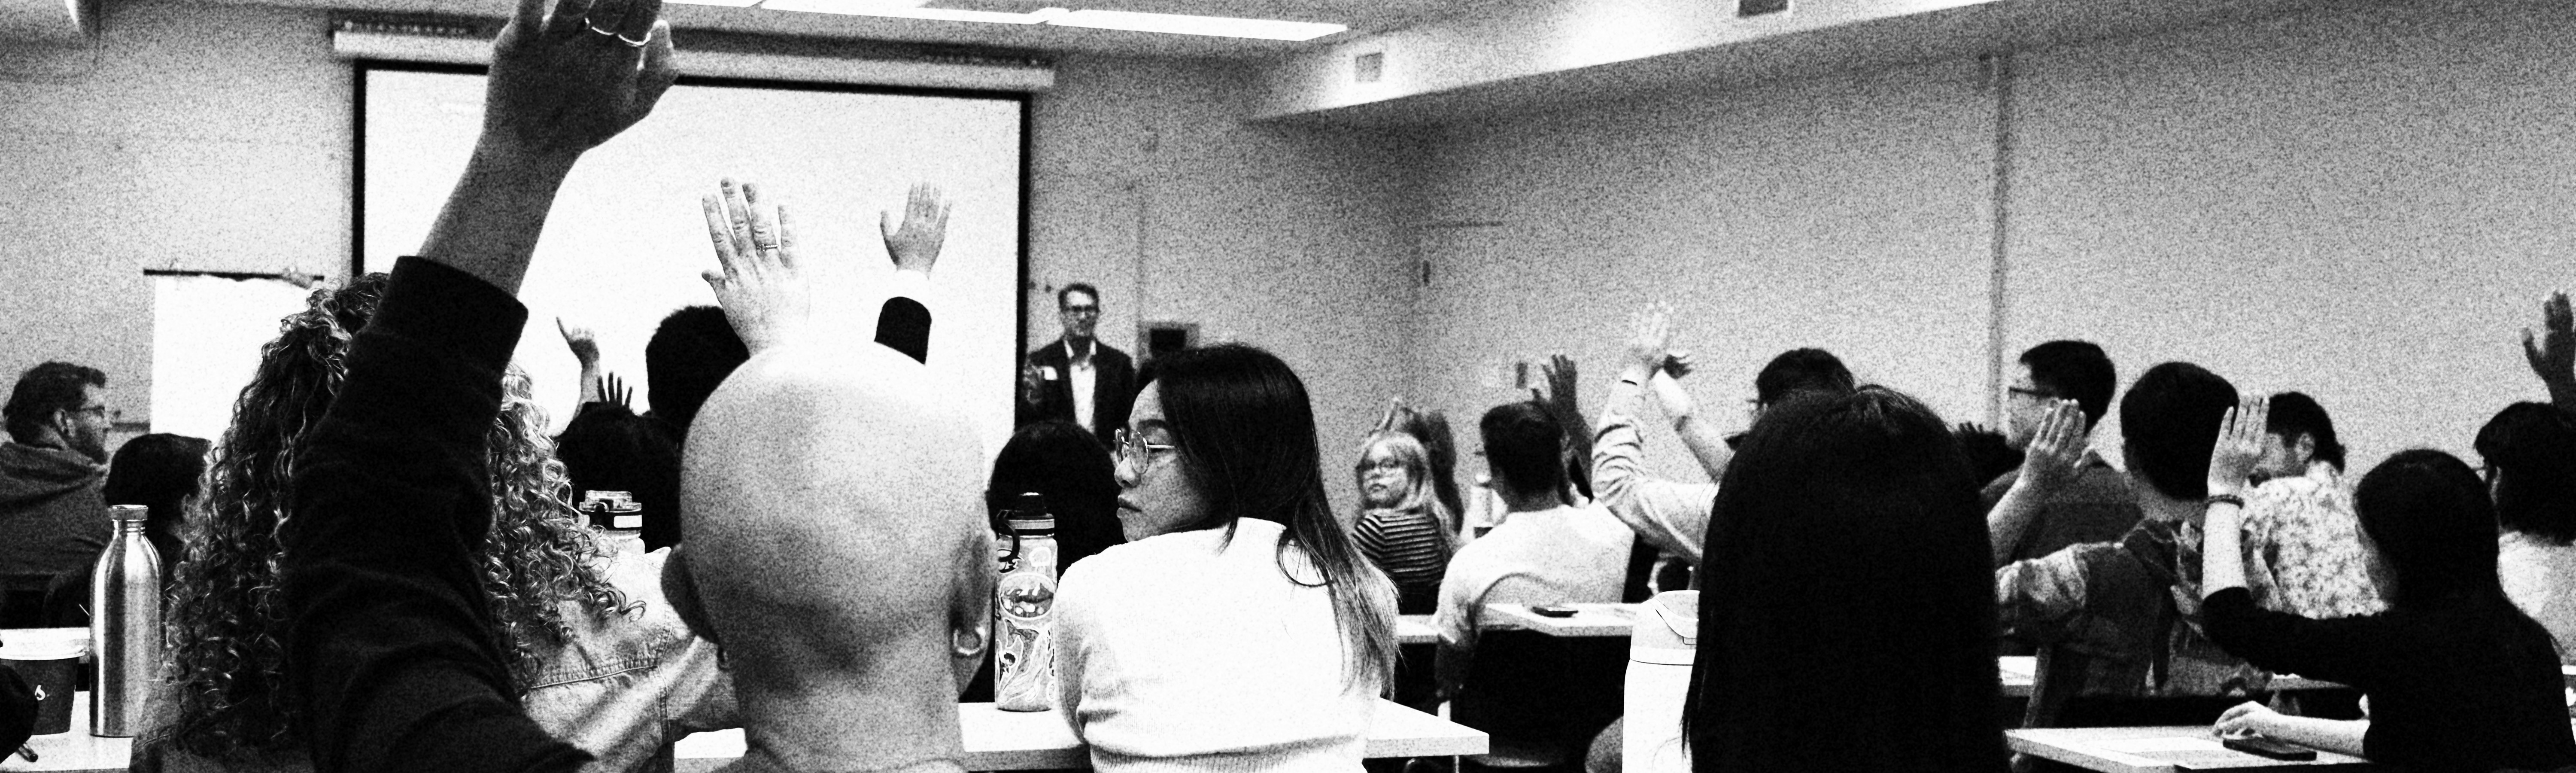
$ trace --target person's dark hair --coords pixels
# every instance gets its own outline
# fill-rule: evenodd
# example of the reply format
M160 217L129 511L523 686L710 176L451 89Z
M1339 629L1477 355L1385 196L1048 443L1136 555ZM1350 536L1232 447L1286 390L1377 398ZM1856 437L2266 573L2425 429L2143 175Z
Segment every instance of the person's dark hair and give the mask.
M2331 464L2339 473L2345 469L2345 449L2339 441L2329 415L2315 399L2303 393L2292 391L2274 394L2268 398L2269 410L2266 431L2294 445L2300 436L2309 437L2314 444L2313 459Z
M1774 404L1797 392L1811 390L1820 390L1836 393L1847 393L1855 389L1855 378L1836 356L1822 349L1800 348L1786 351L1776 356L1757 373L1755 383L1757 403L1764 405Z
M1486 412L1480 421L1480 430L1488 462L1496 478L1520 492L1556 492L1563 488L1567 480L1563 457L1564 430L1550 411L1532 400L1497 405Z
M1288 532L1280 547L1281 569L1288 572L1288 547L1304 551L1330 593L1339 629L1346 642L1347 673L1353 685L1387 686L1398 651L1394 633L1394 591L1391 581L1366 560L1341 525L1325 495L1312 403L1302 382L1286 364L1265 350L1242 344L1225 344L1162 355L1139 378L1140 389L1159 386L1164 415L1179 456L1186 461L1209 507L1207 518L1175 530L1231 528L1238 518L1255 518L1283 524ZM1292 571L1290 580L1312 586Z
M1064 286L1056 293L1060 309L1068 304L1068 298L1071 293L1080 292L1087 294L1097 303L1101 297L1097 288L1089 283L1075 282Z
M106 505L144 505L151 508L145 532L160 555L165 578L172 576L167 570L181 558L181 528L185 521L182 504L197 493L211 447L210 440L167 433L153 433L136 437L123 444L113 456L101 491Z
M695 414L732 371L750 358L746 344L738 337L721 307L700 305L678 309L664 318L646 345L647 394L651 412L678 430L683 441Z
M1808 392L1772 406L1756 421L1721 483L1705 543L1697 651L1684 711L1685 736L1699 771L1749 771L1901 769L2002 771L2007 761L1996 704L1996 619L1987 531L1978 499L1978 486L1951 431L1933 410L1903 393L1871 385L1848 393Z
M2075 340L2058 340L2042 343L2023 352L2017 362L2029 368L2034 385L2052 392L2057 398L2075 400L2086 418L2088 428L2096 424L2107 411L2117 384L2117 370L2105 352L2095 343Z
M627 491L644 515L642 537L649 551L678 543L680 535L679 488L682 461L680 432L659 418L635 415L627 406L611 403L587 403L555 439L556 453L570 482L570 501L579 504L590 491Z
M1059 573L1078 561L1124 542L1116 510L1116 499L1120 491L1111 457L1092 431L1068 420L1048 420L1018 428L996 456L986 493L988 509L998 514L1027 492L1041 493L1054 520Z
M2149 369L2130 387L2120 406L2124 451L2129 470L2146 480L2156 491L2175 499L2196 501L2206 496L2209 460L2226 412L2238 405L2238 391L2225 379L2201 367L2185 362L2166 362Z
M2553 405L2524 401L2504 408L2479 430L2474 447L2494 476L2493 501L2499 525L2505 530L2525 534L2558 546L2576 543L2576 429Z
M2395 587L2388 590L2392 606L2420 608L2465 597L2502 598L2498 574L2494 511L2479 477L2466 463L2444 452L2414 448L2394 455L2370 471L2354 489L2354 506L2361 528L2372 540Z
M1993 480L2018 468L2024 460L2025 452L2011 448L2008 440L2002 433L1971 423L1962 423L1956 426L1955 432L1973 474L1978 480Z
M19 443L33 443L42 438L45 427L56 411L76 410L82 407L84 388L103 388L107 386L106 374L95 368L59 361L50 361L28 368L17 381L5 406L0 406L0 418L4 418L7 433Z

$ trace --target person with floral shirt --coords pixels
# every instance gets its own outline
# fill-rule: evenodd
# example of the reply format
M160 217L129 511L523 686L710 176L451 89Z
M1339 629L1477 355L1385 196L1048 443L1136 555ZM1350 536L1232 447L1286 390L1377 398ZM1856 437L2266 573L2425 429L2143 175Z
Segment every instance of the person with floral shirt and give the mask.
M2327 412L2311 397L2296 391L2272 395L2263 450L2254 474L2270 478L2248 492L2241 525L2250 588L2259 608L2319 619L2378 613L2387 608L2368 570L2369 556L2361 541L2351 493L2342 482L2344 452Z

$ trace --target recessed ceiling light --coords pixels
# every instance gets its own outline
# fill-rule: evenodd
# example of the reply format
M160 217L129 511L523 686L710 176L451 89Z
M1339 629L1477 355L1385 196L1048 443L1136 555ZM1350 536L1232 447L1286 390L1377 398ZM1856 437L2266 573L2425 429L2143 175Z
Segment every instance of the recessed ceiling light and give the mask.
M1048 21L1054 25L1163 33L1299 41L1308 40L1345 31L1349 27L1337 24L1099 10L1075 10Z

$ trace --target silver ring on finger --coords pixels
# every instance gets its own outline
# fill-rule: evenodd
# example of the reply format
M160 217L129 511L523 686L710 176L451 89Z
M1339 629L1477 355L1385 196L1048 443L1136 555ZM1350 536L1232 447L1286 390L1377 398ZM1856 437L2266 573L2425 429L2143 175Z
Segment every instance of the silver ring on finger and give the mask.
M648 37L640 40L627 37L621 34L614 35L618 40L625 45L631 48L640 48L644 47L650 43L649 32Z
M594 34L609 37L615 37L624 40L623 36L618 32L611 30L605 30L598 28L585 19L584 24L585 29Z

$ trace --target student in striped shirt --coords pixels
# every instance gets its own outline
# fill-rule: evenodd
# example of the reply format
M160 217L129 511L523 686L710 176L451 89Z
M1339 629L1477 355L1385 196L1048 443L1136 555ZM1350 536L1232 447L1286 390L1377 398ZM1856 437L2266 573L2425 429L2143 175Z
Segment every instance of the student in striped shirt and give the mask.
M1399 614L1431 614L1437 607L1438 589L1452 552L1445 528L1452 517L1433 490L1427 446L1410 434L1382 430L1369 435L1354 473L1363 508L1352 526L1352 536L1364 556L1396 583Z

